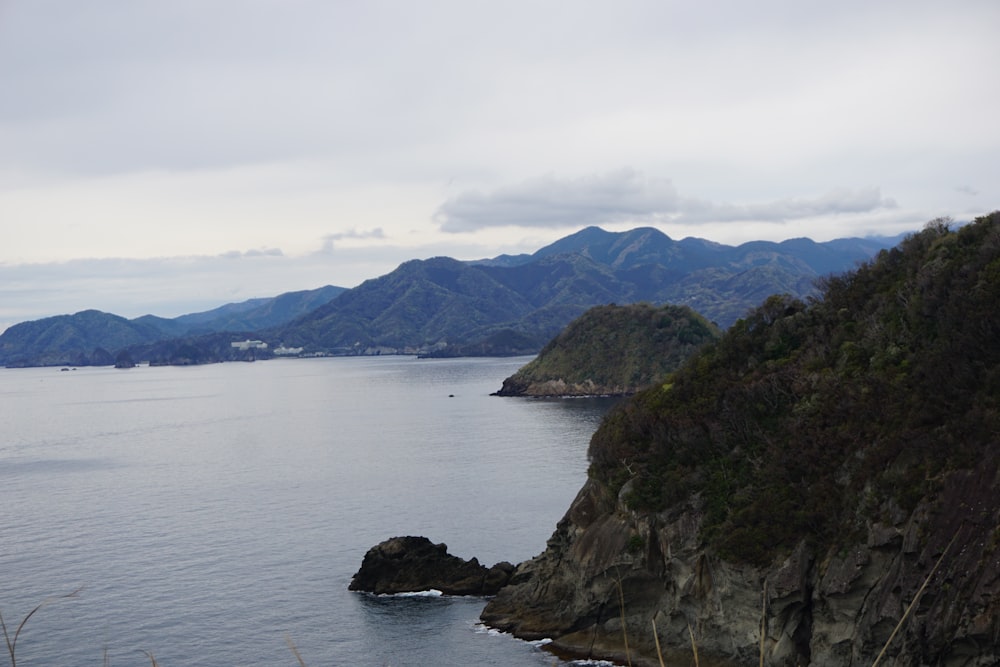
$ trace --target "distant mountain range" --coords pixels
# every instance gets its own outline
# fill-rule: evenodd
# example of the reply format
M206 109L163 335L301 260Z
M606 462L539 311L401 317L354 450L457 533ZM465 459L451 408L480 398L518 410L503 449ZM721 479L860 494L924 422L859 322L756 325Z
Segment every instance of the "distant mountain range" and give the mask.
M258 330L281 325L302 314L311 311L345 291L343 287L325 286L318 289L286 293L270 298L257 298L225 305L211 310L170 319L147 315L130 320L120 316L95 310L87 310L71 315L61 315L18 324L7 329L0 337L0 363L8 367L63 365L110 365L113 355L125 350L135 350L143 360L148 360L148 350L155 348L156 343L188 339L208 339L213 334L250 334ZM227 344L236 337L224 336Z
M197 363L241 357L228 343L245 336L269 343L269 350L256 350L255 358L267 357L278 344L313 354L411 353L443 356L535 353L570 322L594 305L640 303L687 305L724 329L772 294L782 293L803 299L816 293L815 279L825 274L843 272L897 244L900 238L850 238L818 243L802 238L778 243L759 241L730 246L693 238L676 241L654 228L640 228L618 234L590 226L532 253L465 262L445 257L407 261L392 272L348 290L330 286L226 305L210 311L168 319L148 315L131 320L93 310L17 324L0 335L0 365L17 366L102 364L125 349L137 360L156 360L160 363Z
M785 293L802 299L815 293L814 279L825 274L847 271L901 240L897 238L843 239L822 243L800 238L778 243L759 241L733 247L693 238L675 241L652 227L617 233L589 227L530 254L466 262L444 257L406 262L391 273L366 282L272 333L286 344L337 353L413 352L435 354L508 354L536 352L570 322L594 305L637 303L688 305L724 329L772 294Z

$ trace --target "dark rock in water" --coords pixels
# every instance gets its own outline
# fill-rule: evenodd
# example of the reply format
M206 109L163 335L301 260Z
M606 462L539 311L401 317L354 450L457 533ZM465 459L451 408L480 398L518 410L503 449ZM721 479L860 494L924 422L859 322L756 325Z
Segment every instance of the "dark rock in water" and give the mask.
M475 558L468 560L449 554L445 544L433 544L427 537L405 536L391 538L369 549L359 570L352 579L348 589L383 594L422 591L434 589L450 595L493 595L508 582L515 567L511 563L501 562L488 569Z

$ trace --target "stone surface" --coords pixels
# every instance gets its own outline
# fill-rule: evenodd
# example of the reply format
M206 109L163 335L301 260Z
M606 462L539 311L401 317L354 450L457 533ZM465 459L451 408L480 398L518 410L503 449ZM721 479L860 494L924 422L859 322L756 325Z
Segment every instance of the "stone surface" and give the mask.
M504 380L502 388L495 394L499 396L557 397L627 396L634 393L641 387L598 384L592 378L582 382L568 382L561 378L540 381L520 382L514 378Z
M437 590L450 595L493 595L507 583L514 569L513 564L502 562L488 568L480 564L476 558L468 560L449 554L445 544L435 544L425 537L406 536L391 538L371 548L365 555L360 569L354 576L349 586L350 590L387 594L432 590Z
M660 513L634 513L595 479L585 484L539 556L518 565L510 582L484 609L481 619L489 625L526 639L552 638L552 648L583 657L624 659L626 634L631 665L657 665L654 626L667 664L692 664L692 635L703 665L758 665L762 646L766 665L870 666L915 596L920 598L879 665L939 665L977 667L1000 664L1000 478L994 465L980 469L951 472L940 493L924 498L910 514L886 506L856 544L819 546L804 543L766 568L724 562L704 549L699 537L702 513L697 495Z

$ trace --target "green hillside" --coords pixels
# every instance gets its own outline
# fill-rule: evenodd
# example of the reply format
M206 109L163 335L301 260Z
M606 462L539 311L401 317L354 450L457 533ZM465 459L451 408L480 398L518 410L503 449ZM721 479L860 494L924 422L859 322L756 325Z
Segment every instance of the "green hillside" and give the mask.
M544 347L537 357L504 382L498 395L566 396L631 394L671 373L702 345L719 337L717 328L688 307L678 306L655 307L649 304L641 303L623 306L609 305L594 307L572 322L557 336Z
M327 287L225 305L212 310L168 319L149 315L122 323L106 312L97 317L63 316L14 325L0 335L0 365L102 364L118 351L163 341L185 339L202 351L196 358L219 360L211 334L218 332L248 332L273 346L302 347L307 354L368 354L399 353L437 356L533 354L590 307L610 303L684 304L692 308L725 329L772 293L787 293L803 299L816 294L815 279L831 271L845 270L896 242L892 239L843 239L821 243L799 238L779 243L757 241L734 247L691 238L676 241L652 227L617 233L589 227L530 254L466 262L444 257L406 261L392 272L350 289ZM207 336L204 346L196 339Z
M158 328L147 322L128 320L122 317L94 310L87 310L71 315L63 315L18 324L6 330L0 337L0 363L9 367L59 365L110 365L115 362L110 355L130 346L162 338L163 334Z
M275 297L260 298L229 304L204 312L185 315L170 319L148 315L129 320L114 314L93 310L82 311L71 315L61 315L16 324L0 334L0 366L94 365L112 365L118 353L129 350L132 358L145 360L181 358L188 364L192 358L206 362L242 358L229 350L229 342L256 336L251 332L267 327L276 327L319 307L343 293L345 288L326 286L319 289L284 293ZM198 352L178 356L175 351L185 346ZM232 335L214 336L225 331Z

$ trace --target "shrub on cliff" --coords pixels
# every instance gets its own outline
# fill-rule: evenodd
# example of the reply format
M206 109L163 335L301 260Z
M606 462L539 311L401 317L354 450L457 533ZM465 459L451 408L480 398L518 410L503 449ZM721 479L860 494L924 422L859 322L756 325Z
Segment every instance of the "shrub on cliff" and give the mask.
M860 530L866 513L890 500L906 510L935 487L943 472L996 460L1000 424L1000 211L954 231L941 219L850 273L823 280L821 297L809 303L781 296L772 297L699 353L664 383L640 393L611 412L590 445L591 475L618 489L631 480L627 500L632 508L659 510L693 493L700 496L706 512L703 537L726 559L763 563L806 536L818 541L849 537Z

